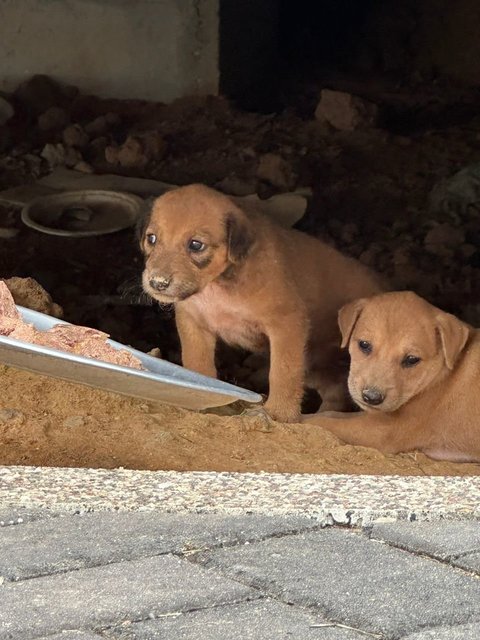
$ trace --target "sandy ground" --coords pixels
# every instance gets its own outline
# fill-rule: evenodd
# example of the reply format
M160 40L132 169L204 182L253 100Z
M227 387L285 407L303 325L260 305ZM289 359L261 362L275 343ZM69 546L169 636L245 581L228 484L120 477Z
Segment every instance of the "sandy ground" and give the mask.
M201 470L251 472L279 472L417 475L480 475L480 464L458 464L433 461L421 454L384 455L372 449L343 445L333 435L310 425L278 424L268 427L261 419L192 412L164 405L149 405L137 400L8 368L2 366L2 394L0 402L0 465L40 465L44 466L142 469L153 470Z

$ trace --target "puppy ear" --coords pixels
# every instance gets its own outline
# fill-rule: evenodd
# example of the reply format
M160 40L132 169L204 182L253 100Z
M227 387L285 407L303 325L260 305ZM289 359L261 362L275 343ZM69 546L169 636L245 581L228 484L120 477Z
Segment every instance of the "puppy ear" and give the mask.
M240 211L236 211L227 213L225 220L226 238L228 253L228 261L234 264L241 262L248 254L254 243L253 231L246 215Z
M466 343L469 336L469 327L464 323L453 315L443 312L436 315L436 330L438 331L446 364L449 370L453 369L455 363L459 355L462 351Z
M142 245L144 233L149 223L153 207L155 201L155 197L148 197L144 202L141 208L139 216L135 225L135 233L137 241L140 245Z
M343 306L338 313L338 322L342 337L341 348L347 347L350 341L351 335L358 319L366 303L366 299L362 298L351 302Z

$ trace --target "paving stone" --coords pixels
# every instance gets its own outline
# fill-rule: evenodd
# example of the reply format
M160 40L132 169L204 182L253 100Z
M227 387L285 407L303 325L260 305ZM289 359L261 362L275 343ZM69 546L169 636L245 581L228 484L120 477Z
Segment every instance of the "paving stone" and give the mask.
M365 640L366 636L355 631L332 626L328 627L313 626L326 622L312 613L295 607L266 599L259 601L230 605L186 613L177 617L167 617L131 625L127 627L111 629L104 633L106 638L117 640L208 640L228 640L233 637L237 640L280 640L284 639L319 640Z
M461 625L454 627L439 628L426 630L406 636L401 640L477 640L480 636L480 624L470 624L466 625Z
M409 553L366 538L358 533L336 529L331 529L270 540L225 550L221 549L198 555L197 559L229 576L261 589L286 601L305 606L314 606L327 617L355 627L397 638L425 627L461 624L480 620L480 580L434 560Z
M441 558L448 558L474 551L480 551L480 525L479 521L454 522L444 522L435 523L423 522L414 523L402 522L374 525L370 534L371 538L378 539L412 551L429 554Z
M72 630L68 630L54 635L44 636L41 638L36 637L35 640L103 640L103 636L90 632L78 631Z
M475 552L470 554L466 554L455 559L451 560L451 563L459 567L472 572L480 574L480 552Z
M26 523L44 519L49 519L60 515L56 512L45 509L34 509L16 508L18 509L0 510L0 527L4 527L13 525L24 524Z
M16 583L6 583L1 589L0 626L0 640L26 640L54 634L66 629L96 629L103 626L117 625L127 620L140 620L178 611L214 606L257 597L255 592L239 584L216 575L175 556L161 556L71 572L59 575L43 577Z
M69 570L116 562L121 560L228 544L283 534L318 526L315 521L307 518L288 518L260 516L182 515L146 512L128 513L115 513L100 512L45 520L25 524L20 527L10 527L0 528L0 575L6 580L17 580Z

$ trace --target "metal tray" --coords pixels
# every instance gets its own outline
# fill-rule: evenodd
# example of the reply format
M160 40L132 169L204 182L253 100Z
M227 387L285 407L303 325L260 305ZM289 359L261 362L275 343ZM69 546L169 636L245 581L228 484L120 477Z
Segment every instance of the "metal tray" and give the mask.
M191 371L161 359L152 357L114 341L107 340L111 346L118 349L127 349L141 361L145 371L112 364L66 352L0 336L0 362L17 368L143 399L148 401L161 402L190 409L204 409L228 404L240 400L251 403L261 402L261 396L255 393L230 384ZM42 331L47 330L57 324L69 324L50 316L17 306L24 320Z

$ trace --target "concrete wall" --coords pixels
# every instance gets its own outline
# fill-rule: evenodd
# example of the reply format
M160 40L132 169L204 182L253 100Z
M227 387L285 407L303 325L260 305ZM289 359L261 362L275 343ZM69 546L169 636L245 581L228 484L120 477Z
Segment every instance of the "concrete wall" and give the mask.
M168 102L183 95L217 93L219 81L218 62L218 0L0 0L0 89L10 91L22 81L36 74L47 74L58 80L78 86L84 92L106 97L137 98Z

